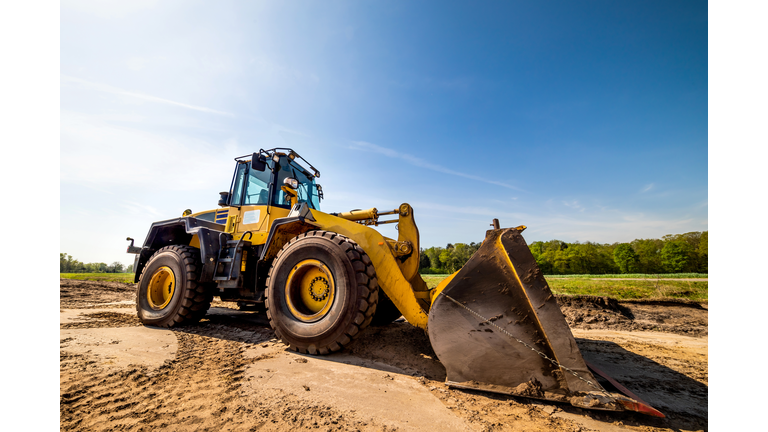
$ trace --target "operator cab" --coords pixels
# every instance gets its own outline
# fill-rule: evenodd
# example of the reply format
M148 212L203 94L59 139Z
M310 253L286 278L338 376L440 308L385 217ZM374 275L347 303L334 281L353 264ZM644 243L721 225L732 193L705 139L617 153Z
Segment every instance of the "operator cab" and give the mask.
M291 208L291 193L295 192L297 203L306 203L311 209L320 210L320 201L322 197L322 187L315 182L315 178L319 177L319 172L310 164L291 149L283 148L276 148L268 150L261 150L251 155L236 158L237 164L229 192L221 192L220 206L240 207L247 206L272 206L287 209ZM310 167L311 171L299 164L298 159L302 160ZM287 191L282 187L287 186Z

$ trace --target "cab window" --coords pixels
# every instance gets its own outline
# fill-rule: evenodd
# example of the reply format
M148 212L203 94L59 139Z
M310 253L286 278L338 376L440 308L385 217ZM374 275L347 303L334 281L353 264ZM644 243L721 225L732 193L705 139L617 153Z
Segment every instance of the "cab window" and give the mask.
M264 171L259 171L251 169L249 171L245 200L243 205L267 205L268 201L268 190L269 180L271 173L269 168Z
M247 165L246 163L238 163L232 188L230 192L230 200L229 204L233 206L240 206L241 204L243 187L243 183L246 171Z

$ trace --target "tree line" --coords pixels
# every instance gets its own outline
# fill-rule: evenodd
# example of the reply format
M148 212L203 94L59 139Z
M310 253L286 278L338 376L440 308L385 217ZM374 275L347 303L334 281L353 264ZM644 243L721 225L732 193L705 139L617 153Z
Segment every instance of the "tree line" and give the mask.
M662 239L636 239L628 243L603 244L591 242L579 242L569 243L558 240L532 242L529 247L538 265L544 274L550 275L575 274L610 274L643 273L648 274L671 273L708 273L708 231L663 236ZM448 244L445 248L433 247L421 250L419 271L423 274L450 274L461 268L479 248L481 243L466 243Z
M83 263L75 259L71 256L65 253L60 253L60 273L129 273L133 272L133 264L130 265L126 268L121 262L114 262L108 266L106 263Z
M636 239L629 243L602 244L591 242L579 242L569 243L558 240L537 241L530 244L529 248L542 272L547 275L572 274L611 274L642 273L647 274L670 273L708 273L708 231L663 236L662 239ZM449 244L445 247L432 247L421 250L419 270L421 274L450 274L460 269L480 247L481 243L472 242L468 244L461 243ZM103 263L82 263L66 253L60 253L60 273L114 273L133 272L133 264L126 267L121 262L114 262L110 265Z

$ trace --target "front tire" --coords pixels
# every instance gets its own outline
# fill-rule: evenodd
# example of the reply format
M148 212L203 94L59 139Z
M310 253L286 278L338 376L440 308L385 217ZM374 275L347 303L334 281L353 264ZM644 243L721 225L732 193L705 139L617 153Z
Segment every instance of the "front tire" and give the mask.
M140 321L147 326L169 327L198 322L206 313L212 300L211 290L199 282L200 272L202 268L199 249L188 246L165 246L157 251L148 261L141 274L137 289L137 314Z
M349 238L335 233L323 231L311 231L294 238L283 247L274 260L267 279L266 306L268 319L277 336L294 351L312 354L326 354L340 350L352 342L370 323L376 310L379 288L372 262L362 248Z

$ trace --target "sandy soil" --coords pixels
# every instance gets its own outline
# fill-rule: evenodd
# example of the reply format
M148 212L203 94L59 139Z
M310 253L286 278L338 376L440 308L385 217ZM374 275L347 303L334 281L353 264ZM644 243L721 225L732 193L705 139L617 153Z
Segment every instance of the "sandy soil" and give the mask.
M61 280L60 406L61 430L177 430L181 431L262 430L389 431L401 430L482 431L681 431L707 430L708 373L706 304L618 302L599 297L558 299L585 359L598 366L668 417L662 420L633 413L589 411L567 405L479 392L450 389L444 385L445 370L437 359L424 332L403 322L369 329L345 352L323 357L302 356L284 349L261 313L238 311L234 304L216 302L202 323L172 331L141 326L134 313L134 285L116 283Z

